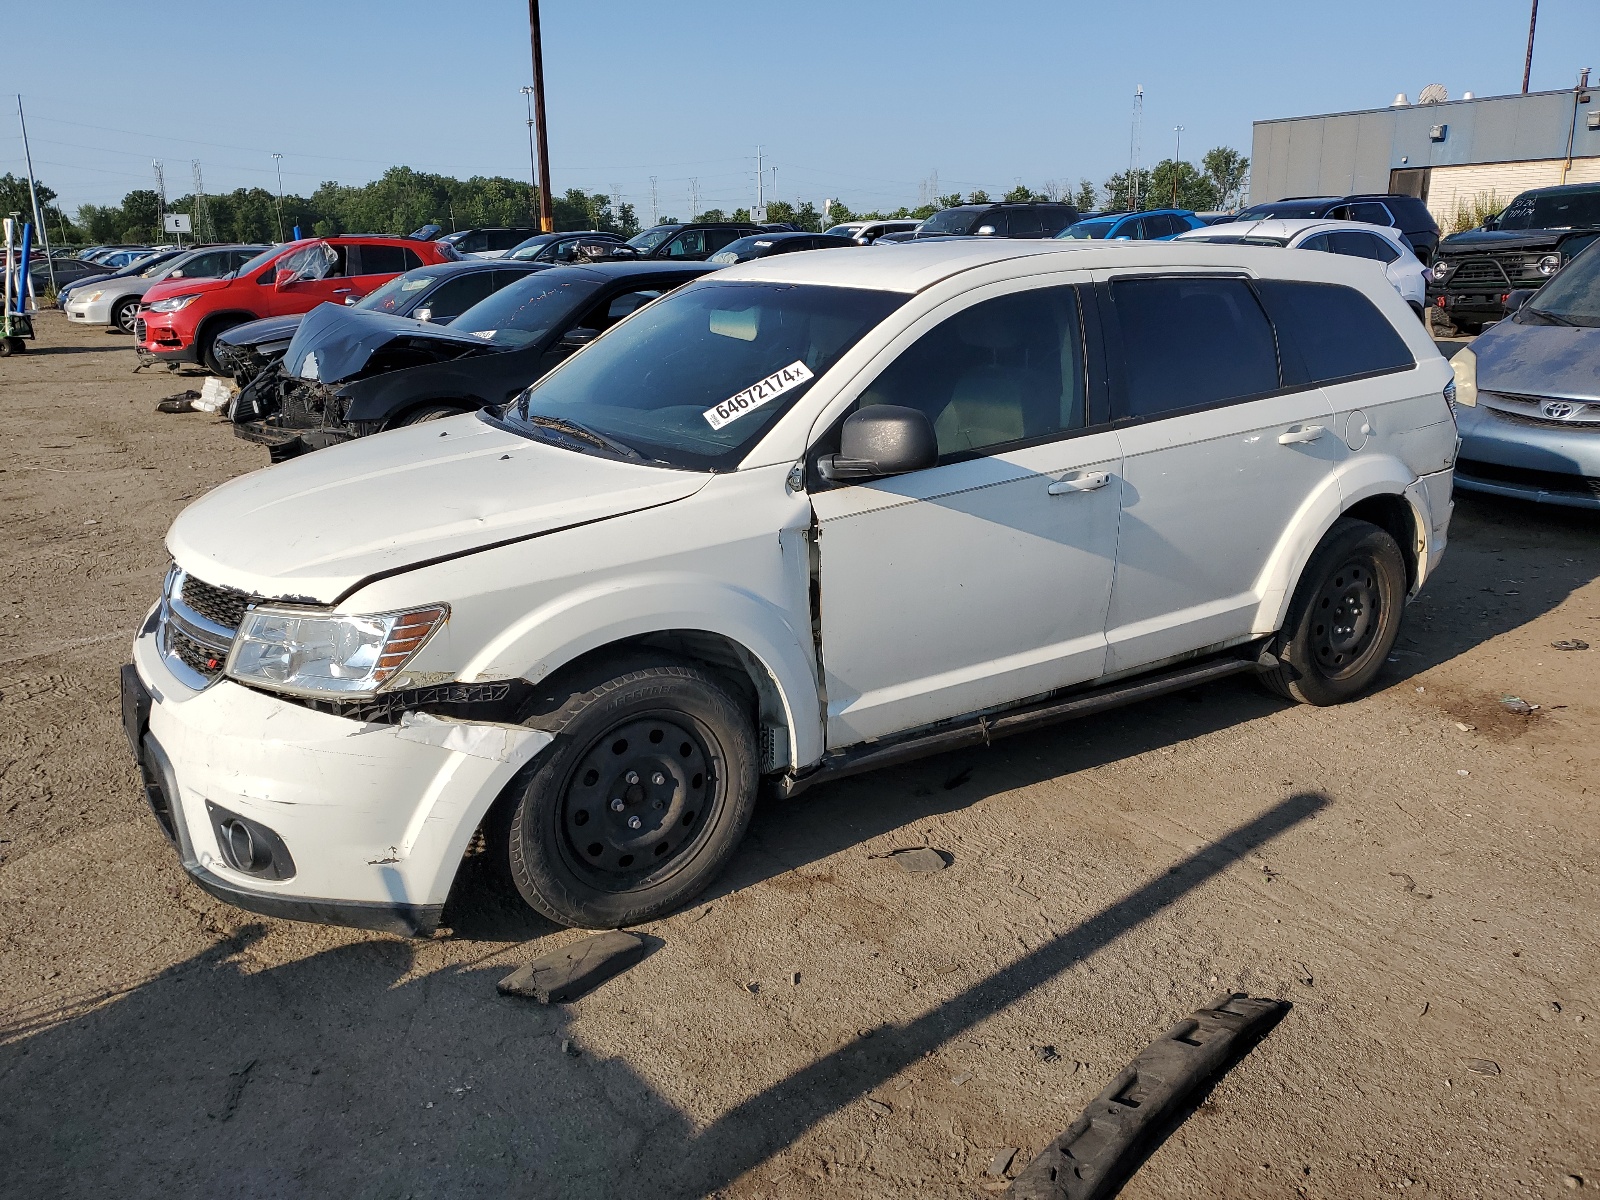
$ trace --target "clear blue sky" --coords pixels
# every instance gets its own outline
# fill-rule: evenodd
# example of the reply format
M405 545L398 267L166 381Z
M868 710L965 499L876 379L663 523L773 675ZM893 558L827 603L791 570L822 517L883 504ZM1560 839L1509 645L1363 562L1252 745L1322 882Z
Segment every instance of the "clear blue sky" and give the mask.
M1527 0L1348 0L1343 5L1132 0L1083 4L1059 0L812 0L808 3L542 0L553 185L620 192L649 219L651 175L656 175L662 213L686 213L690 178L698 178L702 207L736 208L755 198L755 147L762 145L781 199L839 198L856 209L912 204L935 168L941 192L1090 177L1097 185L1127 164L1134 86L1144 85L1143 163L1169 156L1180 123L1186 159L1222 143L1249 153L1252 119L1376 107L1437 80L1454 96L1514 92L1520 87L1528 10ZM275 183L271 151L282 151L285 190L307 194L322 180L363 183L394 163L439 173L528 175L523 86L530 78L525 0L217 0L171 6L108 0L16 0L8 6L0 90L24 95L37 175L60 193L63 207L109 202L152 182L150 159L165 160L169 195L190 191L190 160L200 158L208 192ZM1600 66L1600 1L1542 0L1532 87L1570 87L1582 65ZM0 171L24 172L13 95L0 108Z

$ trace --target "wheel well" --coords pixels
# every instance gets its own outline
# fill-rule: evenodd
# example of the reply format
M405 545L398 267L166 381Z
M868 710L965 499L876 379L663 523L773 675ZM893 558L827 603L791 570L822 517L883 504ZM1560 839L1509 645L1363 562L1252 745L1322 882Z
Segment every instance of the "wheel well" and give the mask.
M383 429L393 429L406 425L416 413L428 408L445 405L458 406L465 412L471 412L484 407L483 403L475 399L460 397L436 397L428 399L416 401L407 405L398 412L384 421Z
M793 763L793 741L781 693L772 674L753 653L729 637L701 630L664 630L625 639L598 647L561 666L551 677L553 684L581 674L601 660L625 654L654 651L696 663L729 687L743 704L755 725L762 753L762 771L776 770ZM769 730L782 734L769 746Z
M246 312L231 311L212 314L203 319L197 328L194 343L197 348L203 344L208 336L213 337L225 329L257 319L253 314Z
M1418 568L1419 544L1419 527L1410 505L1403 496L1391 493L1367 497L1344 511L1343 516L1365 521L1383 528L1394 537L1399 546L1406 565L1408 591L1415 586Z

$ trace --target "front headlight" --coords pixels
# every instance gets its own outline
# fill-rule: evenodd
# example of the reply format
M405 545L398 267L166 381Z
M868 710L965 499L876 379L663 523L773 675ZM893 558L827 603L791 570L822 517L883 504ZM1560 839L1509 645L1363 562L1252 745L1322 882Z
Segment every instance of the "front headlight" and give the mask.
M97 290L86 297L85 302L88 303L92 303L100 299L105 292Z
M257 607L248 611L240 625L226 667L228 676L272 690L298 695L341 698L368 696L394 676L448 618L448 606L442 604L406 611L360 616L321 613L287 608Z
M1475 408L1477 402L1476 356L1470 348L1463 348L1450 360L1454 376L1454 404Z
M1454 272L1455 264L1444 260L1439 260L1434 263L1429 272L1432 279L1436 282L1442 283Z
M1562 258L1560 254L1548 254L1540 258L1536 264L1536 268L1539 274L1548 277L1552 276L1560 270L1562 265Z
M149 311L166 313L179 311L198 298L199 294L188 294L159 300L148 305Z

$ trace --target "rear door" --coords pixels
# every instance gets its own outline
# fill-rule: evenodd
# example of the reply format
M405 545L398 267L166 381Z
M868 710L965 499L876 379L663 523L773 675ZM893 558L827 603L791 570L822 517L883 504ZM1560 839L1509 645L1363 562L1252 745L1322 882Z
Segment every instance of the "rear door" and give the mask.
M1316 387L1284 380L1273 328L1250 282L1243 276L1097 272L1113 375L1112 410L1124 453L1117 568L1107 624L1108 672L1150 666L1199 649L1248 639L1265 589L1264 573L1293 515L1320 489L1337 486L1333 468L1343 454L1326 396Z
M420 257L412 249L391 243L359 243L352 247L348 279L333 288L333 297L348 303L353 303L398 275L422 265Z

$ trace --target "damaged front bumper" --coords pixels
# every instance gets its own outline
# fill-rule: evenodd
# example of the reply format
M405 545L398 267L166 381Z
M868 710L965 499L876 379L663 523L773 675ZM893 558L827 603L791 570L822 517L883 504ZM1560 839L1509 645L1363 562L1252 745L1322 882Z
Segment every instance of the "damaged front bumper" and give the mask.
M550 734L517 726L407 714L397 723L363 721L325 713L239 685L224 677L197 692L172 674L158 650L152 619L134 642L134 665L123 672L123 718L152 810L192 878L207 892L237 907L272 916L424 936L436 928L458 865L488 808L516 774L553 741Z
M364 431L343 422L344 402L331 387L286 376L278 364L272 364L246 385L233 409L234 435L266 447L274 463L359 437Z

